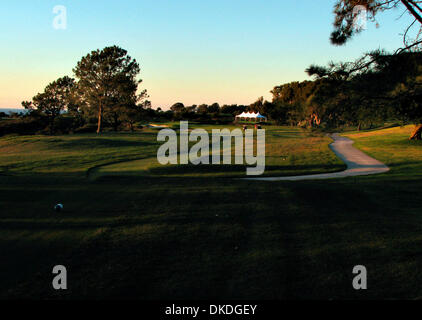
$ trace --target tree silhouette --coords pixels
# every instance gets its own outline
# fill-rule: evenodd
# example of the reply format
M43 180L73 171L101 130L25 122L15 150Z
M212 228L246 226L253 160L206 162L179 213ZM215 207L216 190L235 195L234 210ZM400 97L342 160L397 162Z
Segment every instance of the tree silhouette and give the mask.
M40 93L33 97L33 104L36 109L41 112L48 116L50 125L50 133L54 133L55 130L54 125L54 120L59 116L61 112L69 107L71 103L71 93L75 85L75 80L67 76L65 76L51 83L45 88L44 92ZM32 107L31 103L26 101L21 104L27 109L31 109Z
M78 80L78 95L80 103L89 107L97 109L98 116L97 133L100 133L102 129L102 121L105 112L113 112L117 109L125 105L136 103L139 99L145 95L145 91L141 92L141 97L137 95L138 84L142 81L135 79L140 71L139 64L127 54L127 51L117 46L113 46L99 50L93 51L81 59L73 70Z
M420 39L422 22L422 12L421 1L403 0L337 0L334 7L334 30L331 35L331 42L335 45L343 45L357 34L364 30L355 22L362 13L359 9L365 9L368 21L376 22L376 17L383 12L394 9L401 9L413 18L413 22L404 30L403 37L403 48L397 49L400 51L407 51L418 47L422 44L422 40Z

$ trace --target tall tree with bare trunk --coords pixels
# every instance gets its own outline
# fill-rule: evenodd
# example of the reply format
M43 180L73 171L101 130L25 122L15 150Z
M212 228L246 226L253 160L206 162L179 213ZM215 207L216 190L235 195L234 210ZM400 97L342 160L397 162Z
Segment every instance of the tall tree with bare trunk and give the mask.
M140 97L137 94L138 84L142 81L135 79L141 70L136 60L131 58L125 50L117 46L112 46L99 50L93 51L81 59L73 70L78 80L77 90L78 92L79 103L87 106L91 108L96 108L98 117L97 134L101 133L104 114L113 110L122 105L126 105L129 102L136 103Z

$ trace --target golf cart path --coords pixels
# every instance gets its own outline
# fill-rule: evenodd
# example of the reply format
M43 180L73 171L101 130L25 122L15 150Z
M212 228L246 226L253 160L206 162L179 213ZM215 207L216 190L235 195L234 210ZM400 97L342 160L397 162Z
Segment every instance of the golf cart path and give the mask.
M245 178L248 180L271 181L295 181L306 180L329 179L342 178L354 176L369 175L384 173L391 169L381 162L369 156L351 145L355 142L348 138L340 136L337 133L330 136L335 141L329 145L331 149L347 166L346 170L339 172L320 174L296 176L284 177L273 177L251 178Z

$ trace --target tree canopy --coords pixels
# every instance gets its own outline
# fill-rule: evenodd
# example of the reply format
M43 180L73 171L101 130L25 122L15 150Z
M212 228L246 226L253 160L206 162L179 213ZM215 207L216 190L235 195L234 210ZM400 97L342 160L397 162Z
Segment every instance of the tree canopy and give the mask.
M145 90L139 96L137 93L138 85L142 82L136 78L141 70L136 60L131 58L125 50L117 46L113 46L94 51L82 58L74 69L74 72L78 80L77 92L80 104L92 109L96 109L98 118L97 133L101 133L104 114L110 114L116 124L117 118L117 109L133 105L146 96Z
M72 91L75 87L75 80L67 76L58 79L49 84L42 93L38 93L35 97L34 95L32 102L25 101L21 104L27 109L32 109L33 105L37 110L46 114L49 118L50 126L50 130L52 134L55 130L54 125L54 121L60 114L63 110L70 108L72 103L71 96Z
M337 0L334 7L334 29L331 35L331 42L335 45L343 45L357 34L363 31L364 28L357 21L363 13L370 22L375 22L378 15L386 11L394 9L401 9L406 14L411 16L414 21L403 30L403 47L397 50L404 51L419 48L422 42L420 38L422 22L422 12L421 1L405 0Z

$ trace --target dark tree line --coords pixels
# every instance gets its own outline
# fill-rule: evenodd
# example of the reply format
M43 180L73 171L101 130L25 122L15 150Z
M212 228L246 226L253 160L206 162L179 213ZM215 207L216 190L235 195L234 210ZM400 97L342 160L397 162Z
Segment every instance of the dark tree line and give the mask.
M353 87L353 92L362 92L361 99L364 104L371 104L382 108L382 113L392 112L404 120L415 123L416 127L410 138L420 140L422 131L420 79L421 73L420 61L422 26L422 10L421 1L407 0L337 0L334 10L334 30L331 36L332 43L336 45L343 45L357 34L364 30L357 28L355 23L356 13L355 7L359 5L366 8L370 20L375 22L379 14L388 10L401 9L401 16L406 15L411 17L412 21L402 33L403 41L403 47L399 48L392 54L388 54L379 50L365 55L354 63L348 63L332 64L327 68L312 66L308 69L309 73L321 77L333 78L341 76L348 78L346 83ZM379 81L384 81L384 86L379 85Z
M227 105L227 104L220 106L220 103L214 103L210 105L205 104L186 106L183 103L179 102L171 106L169 113L171 113L171 120L192 120L207 123L230 123L234 121L236 115L250 109L250 106L233 104L234 105Z
M315 77L315 81L294 82L275 87L272 91L273 97L272 103L266 103L267 107L263 109L272 119L284 124L317 127L337 128L344 125L357 126L359 130L362 126L370 127L374 124L390 120L399 121L403 124L412 123L418 124L417 129L422 121L422 53L416 52L404 52L400 54L390 54L380 51L376 51L365 55L356 61L347 63L331 64L325 67L317 66L310 66L307 70L308 74ZM420 139L420 130L414 133L411 138Z
M345 125L355 125L359 128L365 126L370 127L375 123L393 119L406 123L415 123L416 127L411 139L421 139L422 129L422 92L421 88L422 72L421 44L422 8L420 1L402 0L337 0L334 9L334 29L331 35L331 42L335 45L343 45L363 30L356 25L357 8L365 8L370 22L376 22L378 15L389 10L398 9L412 17L413 21L403 32L403 46L392 53L377 50L366 54L352 62L330 63L326 66L311 65L306 71L310 76L314 77L314 81L293 82L274 87L271 92L273 97L271 102L265 101L262 97L250 105L225 105L221 106L217 103L186 106L182 102L175 103L167 112L161 109L153 110L146 91L138 91L141 80L136 79L140 72L139 64L127 54L125 50L115 46L94 51L82 58L73 70L76 78L64 77L49 84L42 93L37 94L33 99L22 103L25 108L31 111L22 128L36 128L43 125L50 134L58 131L75 131L94 130L99 134L104 126L117 130L124 125L133 131L139 121L149 119L172 120L192 120L213 123L225 123L232 122L235 116L245 111L257 111L279 124L333 128Z
M144 116L151 113L147 111L151 107L146 90L138 92L138 88L142 81L137 79L140 72L139 64L129 56L126 50L116 46L112 46L99 50L93 51L81 59L73 70L75 79L66 76L58 79L47 86L42 93L37 94L32 100L22 102L23 107L30 111L28 117L38 120L40 127L47 122L48 130L51 134L60 131L91 131L95 122L97 134L101 132L105 124L117 131L121 125L127 125L132 131L136 122L141 120Z
M151 120L193 120L210 123L228 123L233 121L235 115L247 110L250 106L240 105L225 105L221 106L217 103L209 105L204 104L185 107L183 103L176 103L167 111L163 111L160 107L156 110L152 109L146 90L138 90L142 81L137 78L140 72L140 67L136 60L130 57L125 49L115 46L93 51L82 58L73 70L75 78L66 76L58 79L47 85L43 92L38 94L30 101L23 101L22 106L30 112L15 121L7 121L0 129L0 134L15 132L24 133L42 133L95 132L100 133L105 126L116 131L123 127L132 131L144 121Z
M413 21L403 32L403 46L392 53L377 50L366 54L354 61L350 62L330 63L326 66L311 65L306 71L309 75L314 77L315 81L294 82L276 87L272 90L273 98L271 110L267 111L272 118L285 123L312 126L318 126L337 127L346 124L355 125L359 128L365 125L370 127L375 122L393 119L399 120L403 123L415 123L416 127L410 138L415 139L421 139L422 129L422 59L420 34L422 34L422 8L420 1L400 0L338 0L334 7L334 30L331 35L331 42L335 45L343 45L356 35L363 31L356 23L356 19L359 12L356 8L365 8L370 22L376 22L377 16L386 10L402 9L402 14L407 14L412 17Z

